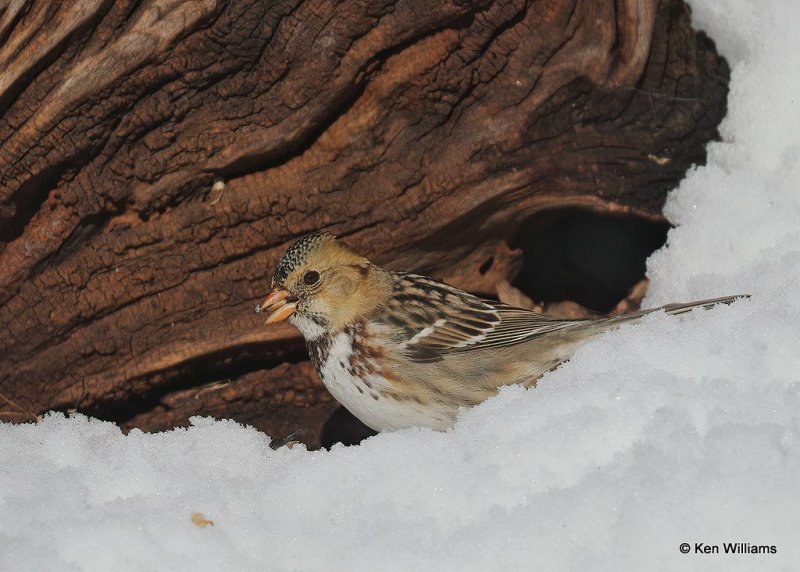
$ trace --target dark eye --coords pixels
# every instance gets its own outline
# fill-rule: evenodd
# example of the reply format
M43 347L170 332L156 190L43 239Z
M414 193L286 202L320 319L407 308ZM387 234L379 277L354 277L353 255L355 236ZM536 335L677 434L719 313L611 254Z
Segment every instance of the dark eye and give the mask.
M312 285L316 284L319 280L320 276L319 272L312 270L305 272L303 278L303 282L307 285Z

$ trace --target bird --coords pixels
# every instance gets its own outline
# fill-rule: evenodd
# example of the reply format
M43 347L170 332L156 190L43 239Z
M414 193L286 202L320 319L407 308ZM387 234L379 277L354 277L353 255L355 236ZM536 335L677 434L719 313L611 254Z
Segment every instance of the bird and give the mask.
M332 234L320 230L298 238L285 252L273 272L270 292L255 312L268 312L267 325L287 320L303 335L311 361L326 388L336 400L367 426L378 432L423 426L444 432L452 426L460 409L471 407L496 394L503 385L533 386L540 376L571 357L580 345L602 332L656 311L677 315L696 308L731 302L741 296L730 296L682 304L673 304L614 317L578 319L559 319L478 296L423 275L385 269L369 261Z

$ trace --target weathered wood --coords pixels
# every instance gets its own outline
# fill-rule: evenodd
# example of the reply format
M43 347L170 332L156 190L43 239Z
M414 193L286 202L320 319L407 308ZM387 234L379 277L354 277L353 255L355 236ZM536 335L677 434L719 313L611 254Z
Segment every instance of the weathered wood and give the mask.
M280 365L304 360L303 346L290 327L266 329L251 308L267 288L271 270L289 240L321 227L339 234L366 255L386 265L434 274L476 291L485 291L514 271L514 255L504 243L527 217L544 209L565 205L658 218L665 194L694 162L699 164L725 110L728 68L708 40L691 29L689 10L680 0L340 1L89 0L60 2L6 0L0 3L0 320L0 392L23 409L0 405L4 418L24 420L23 410L78 409L148 429L163 428L200 413L237 417L277 434L294 429L292 419L314 426L305 439L317 444L320 419L334 407L307 365ZM499 261L488 275L478 269L494 253ZM300 387L289 399L287 382Z

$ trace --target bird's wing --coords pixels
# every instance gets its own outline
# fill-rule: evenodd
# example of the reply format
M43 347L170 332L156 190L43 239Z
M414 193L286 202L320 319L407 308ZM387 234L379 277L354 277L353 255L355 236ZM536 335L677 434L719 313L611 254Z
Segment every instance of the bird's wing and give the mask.
M383 320L392 330L395 343L401 345L403 353L415 361L428 362L441 360L444 354L512 345L586 321L582 320L558 320L530 311L483 299L424 276L404 274L397 274L393 295L388 303Z

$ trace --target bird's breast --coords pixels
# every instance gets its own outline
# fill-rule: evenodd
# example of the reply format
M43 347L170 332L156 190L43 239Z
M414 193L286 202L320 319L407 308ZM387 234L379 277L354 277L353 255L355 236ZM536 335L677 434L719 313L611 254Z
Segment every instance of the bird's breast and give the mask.
M435 407L410 399L399 398L394 376L385 371L381 362L383 357L379 348L364 344L356 332L348 330L328 338L316 340L308 344L311 360L324 384L333 397L366 425L378 431L420 426L445 429L452 424L454 416Z

